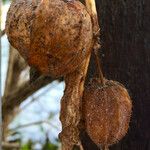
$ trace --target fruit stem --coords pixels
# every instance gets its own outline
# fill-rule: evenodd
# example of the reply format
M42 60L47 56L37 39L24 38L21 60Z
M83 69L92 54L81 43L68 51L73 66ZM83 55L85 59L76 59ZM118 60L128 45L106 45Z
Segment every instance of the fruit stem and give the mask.
M99 78L102 85L105 85L104 77L102 71L100 61L98 54L98 50L96 49L95 48L94 52L96 59L97 60L95 60L97 65L98 73Z
M104 150L109 150L108 145L105 145L104 148Z
M94 43L94 47L93 45L94 52L96 59L97 66L98 70L99 78L102 85L105 85L104 79L101 67L99 60L98 54L98 50L100 47L99 41L100 29L98 21L98 17L97 13L95 0L85 0L87 9L88 11L91 15L91 16L93 27Z
M102 150L109 150L109 149L108 145L104 145L100 147L101 149Z

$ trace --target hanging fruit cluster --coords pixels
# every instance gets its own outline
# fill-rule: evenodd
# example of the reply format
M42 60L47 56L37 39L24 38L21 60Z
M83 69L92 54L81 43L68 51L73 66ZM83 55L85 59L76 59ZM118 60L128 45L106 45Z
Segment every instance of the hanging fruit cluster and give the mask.
M76 0L14 0L11 5L7 16L6 27L6 32L11 45L15 47L29 64L40 71L41 73L55 77L66 76L81 68L80 67L84 60L88 59L92 49L98 43L98 39L93 36L96 32L94 31L95 27L99 28L94 17L97 16L89 12L83 4ZM131 114L132 104L127 91L124 86L119 83L118 82L104 79L101 70L97 54L95 54L97 59L96 60L99 72L99 78L92 79L88 86L85 89L83 93L83 99L81 99L82 95L78 89L82 89L83 80L86 76L80 77L82 73L75 73L73 82L76 82L76 86L80 85L80 87L73 87L73 83L69 83L71 80L70 75L67 81L70 88L74 88L78 90L71 90L67 87L65 93L69 94L64 96L62 104L65 110L65 105L70 105L65 111L65 116L67 120L67 112L73 112L75 117L80 118L75 115L80 115L75 111L80 109L80 103L71 105L74 101L69 101L74 97L80 101L82 100L82 115L85 122L84 127L90 137L98 146L103 146L106 150L108 146L113 144L120 140L127 132ZM86 0L87 8L92 10L95 6L94 0ZM72 130L79 125L71 124ZM68 139L70 135L65 132ZM86 71L80 71L83 72L86 74ZM77 107L75 109L71 106ZM79 139L75 137L74 139ZM69 150L64 148L63 148L65 150Z

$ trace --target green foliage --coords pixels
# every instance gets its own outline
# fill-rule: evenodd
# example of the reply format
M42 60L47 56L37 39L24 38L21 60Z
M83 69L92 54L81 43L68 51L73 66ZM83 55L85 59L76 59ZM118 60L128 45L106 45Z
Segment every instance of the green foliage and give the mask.
M51 143L45 143L42 149L43 150L57 150L58 148L59 147Z
M58 148L58 146L57 145L50 142L48 138L49 137L47 137L44 144L43 145L42 150L57 150ZM22 145L21 150L33 150L34 143L30 140L26 143L27 144Z
M22 146L21 149L22 150L29 150L29 148L28 144L26 144Z
M2 0L2 1L4 4L6 0Z
M48 137L47 136L45 144L43 146L42 150L57 150L58 148L59 147L55 145L50 142Z
M34 143L30 140L29 139L28 143L24 144L21 148L21 150L32 150L33 144Z
M3 4L4 3L11 1L12 0L2 0Z

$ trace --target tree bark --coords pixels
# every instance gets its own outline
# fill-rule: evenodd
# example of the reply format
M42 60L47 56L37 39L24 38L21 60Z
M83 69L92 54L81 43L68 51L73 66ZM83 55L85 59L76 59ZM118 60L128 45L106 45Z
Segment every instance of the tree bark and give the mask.
M25 61L23 59L19 54L18 51L11 46L10 45L9 52L9 57L8 66L6 80L5 85L4 96L8 95L10 92L11 91L12 91L17 88L20 75L23 69L24 70L27 66L27 65Z
M120 142L110 147L110 150L150 150L150 118L149 120L150 112L150 1L148 0L96 0L97 4L97 9L99 17L99 21L101 32L101 48L99 54L102 60L103 71L106 78L118 81L125 85L129 92L133 102L133 111L131 119L130 126L128 133ZM97 146L90 140L86 132L84 130L81 135L82 142L85 150L98 150ZM93 62L93 56L90 63L88 79L94 76L95 69L95 65Z

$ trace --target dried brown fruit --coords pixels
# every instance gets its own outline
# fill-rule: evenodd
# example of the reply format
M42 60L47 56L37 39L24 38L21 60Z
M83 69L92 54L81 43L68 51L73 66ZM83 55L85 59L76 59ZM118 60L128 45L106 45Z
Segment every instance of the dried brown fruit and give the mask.
M98 79L93 79L87 87L84 92L83 99L83 117L85 121L85 127L87 132L91 138L97 145L102 146L108 146L113 144L120 140L127 132L129 125L130 118L131 114L132 104L129 96L127 91L124 86L117 82L116 81L106 80L104 85L101 84Z
M91 18L86 9L84 5L78 1L56 0L37 0L39 1L31 0L14 0L11 5L7 16L6 27L6 32L8 36L10 42L20 53L28 62L32 66L33 66L45 74L53 76L61 76L73 71L80 65L90 52L91 45L93 36Z

